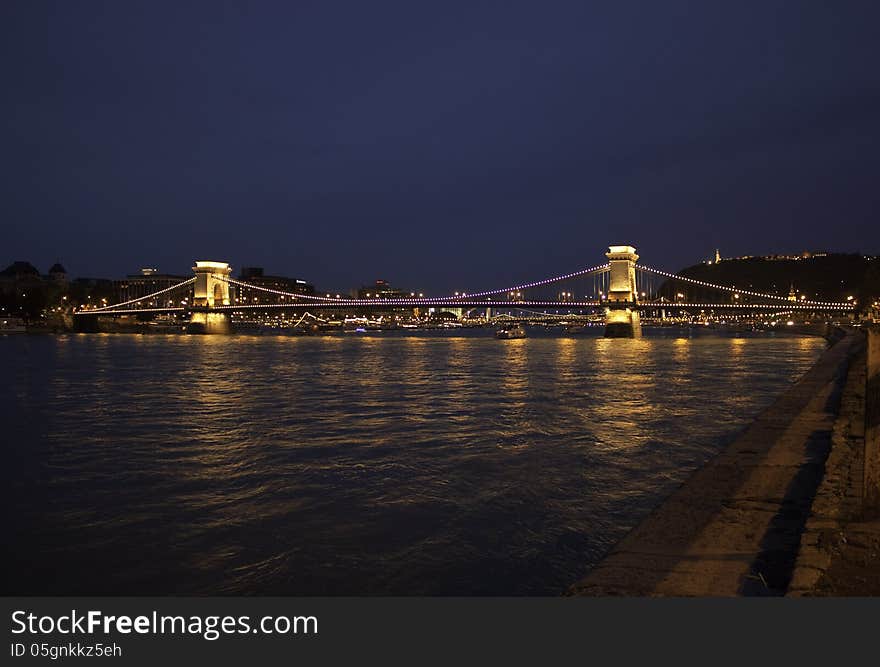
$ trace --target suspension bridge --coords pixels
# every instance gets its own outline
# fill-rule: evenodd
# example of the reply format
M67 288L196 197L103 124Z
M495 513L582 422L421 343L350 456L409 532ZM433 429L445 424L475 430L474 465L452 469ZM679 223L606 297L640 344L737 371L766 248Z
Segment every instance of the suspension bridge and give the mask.
M306 309L363 313L401 309L455 311L483 309L488 320L494 309L516 310L535 315L547 315L561 311L604 316L607 337L631 337L639 334L641 313L669 311L759 313L778 314L798 312L836 314L854 313L855 305L851 302L818 301L709 283L640 264L635 248L628 245L609 246L605 263L542 279L496 289L458 292L452 295L436 296L413 295L390 298L360 298L326 295L305 294L271 288L231 277L231 267L227 262L195 261L193 277L145 296L99 307L83 308L74 313L81 322L88 318L176 314L209 332L227 329L230 316L255 312Z

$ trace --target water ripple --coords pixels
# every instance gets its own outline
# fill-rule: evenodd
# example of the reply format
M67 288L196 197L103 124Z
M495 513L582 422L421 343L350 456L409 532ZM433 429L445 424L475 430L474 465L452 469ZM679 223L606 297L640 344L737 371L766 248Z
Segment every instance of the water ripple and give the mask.
M8 517L2 545L11 562L4 574L4 594L556 594L583 574L623 534L811 365L825 345L818 338L647 337L635 341L537 336L500 342L483 332L450 335L303 338L146 336L9 337L0 341L0 357L8 377L2 397L7 464L1 468Z

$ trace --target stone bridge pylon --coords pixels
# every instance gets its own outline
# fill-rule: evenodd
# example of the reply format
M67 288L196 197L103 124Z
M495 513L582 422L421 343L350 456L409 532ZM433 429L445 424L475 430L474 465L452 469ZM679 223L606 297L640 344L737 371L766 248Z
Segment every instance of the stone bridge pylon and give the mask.
M610 246L606 255L610 266L608 296L608 306L606 310L606 322L605 337L637 337L641 335L639 312L635 307L638 297L635 271L636 263L639 258L634 247L628 245Z

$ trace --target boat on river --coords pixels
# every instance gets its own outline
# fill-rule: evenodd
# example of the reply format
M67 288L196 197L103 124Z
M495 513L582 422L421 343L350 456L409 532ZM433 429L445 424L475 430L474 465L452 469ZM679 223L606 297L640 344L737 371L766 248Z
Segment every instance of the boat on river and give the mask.
M506 326L499 329L495 332L495 337L499 339L508 339L525 338L526 334L522 325L517 324L515 325Z

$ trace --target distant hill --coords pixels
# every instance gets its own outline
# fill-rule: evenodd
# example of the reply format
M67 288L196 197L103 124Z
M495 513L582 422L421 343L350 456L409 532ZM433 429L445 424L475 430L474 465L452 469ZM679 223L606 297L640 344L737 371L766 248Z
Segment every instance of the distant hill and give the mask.
M816 255L749 257L702 263L679 270L678 275L705 282L788 297L791 288L795 290L799 298L804 294L808 300L844 301L850 296L858 300L860 305L869 304L880 297L880 258L855 254L814 254ZM659 289L659 293L672 301L676 293L687 293L687 300L708 300L719 292L667 280Z

